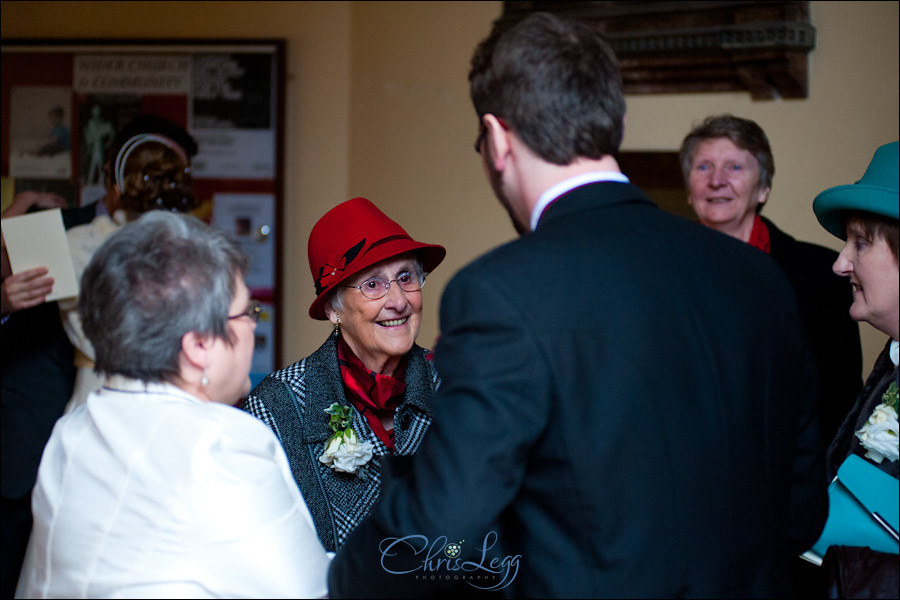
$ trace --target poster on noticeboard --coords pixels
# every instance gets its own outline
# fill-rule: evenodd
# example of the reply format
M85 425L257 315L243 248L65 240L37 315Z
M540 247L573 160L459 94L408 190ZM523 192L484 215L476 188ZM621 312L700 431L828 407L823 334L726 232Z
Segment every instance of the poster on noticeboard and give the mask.
M284 42L280 40L202 41L55 41L3 40L0 85L2 116L2 142L0 150L3 184L3 210L18 192L32 190L61 194L70 207L85 206L104 196L106 151L122 127L139 114L151 113L167 118L187 130L197 142L198 152L190 161L195 193L201 203L195 215L236 235L252 259L250 287L255 298L262 302L267 318L259 330L253 371L272 371L280 364L277 319L280 296L280 237L278 233L283 191L282 179Z

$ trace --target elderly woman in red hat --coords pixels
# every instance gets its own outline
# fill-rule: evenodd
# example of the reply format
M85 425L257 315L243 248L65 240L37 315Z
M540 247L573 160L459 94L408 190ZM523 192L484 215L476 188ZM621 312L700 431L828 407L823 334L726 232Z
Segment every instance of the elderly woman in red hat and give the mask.
M315 353L266 377L247 397L243 408L270 426L285 447L294 477L313 515L318 534L327 551L335 552L380 496L380 458L415 453L432 419L431 399L440 382L429 352L415 344L422 315L422 292L426 276L445 258L445 248L414 241L406 231L365 198L353 198L333 208L315 224L309 238L308 257L317 295L308 312L313 319L332 321L334 332Z

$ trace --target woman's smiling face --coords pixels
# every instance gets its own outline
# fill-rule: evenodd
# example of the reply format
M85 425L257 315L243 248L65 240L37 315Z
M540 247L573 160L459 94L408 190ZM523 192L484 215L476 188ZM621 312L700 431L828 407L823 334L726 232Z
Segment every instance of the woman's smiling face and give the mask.
M767 200L769 189L760 186L760 173L758 161L751 153L738 147L729 138L711 138L700 143L694 153L688 182L689 202L702 224L737 238L748 238L759 206Z
M395 281L407 274L417 279L415 254L407 254L383 261L357 274L345 283L349 286L359 286L373 277L378 277L391 281L387 295L377 299L369 299L358 289L346 288L343 293L343 309L338 313L332 307L325 308L331 322L339 320L342 336L356 355L369 370L384 374L392 374L402 357L411 350L419 331L422 309L422 291L406 292Z

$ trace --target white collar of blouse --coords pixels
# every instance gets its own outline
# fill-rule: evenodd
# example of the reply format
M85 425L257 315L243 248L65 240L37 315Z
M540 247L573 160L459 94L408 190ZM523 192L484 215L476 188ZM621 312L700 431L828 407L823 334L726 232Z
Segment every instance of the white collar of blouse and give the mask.
M174 397L197 403L203 402L202 400L183 390L170 383L162 382L148 382L134 379L120 375L111 375L107 376L102 389L114 392L162 395Z

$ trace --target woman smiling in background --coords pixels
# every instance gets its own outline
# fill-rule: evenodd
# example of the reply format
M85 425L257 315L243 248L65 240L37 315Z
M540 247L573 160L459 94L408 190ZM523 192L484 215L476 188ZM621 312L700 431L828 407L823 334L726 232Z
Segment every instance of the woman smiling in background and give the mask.
M753 246L772 257L779 265L793 286L802 318L813 346L823 392L819 407L820 429L825 440L833 437L861 386L862 356L858 326L846 313L851 301L845 283L830 270L838 254L829 249L797 240L782 231L760 214L769 197L775 170L774 160L767 136L760 126L753 121L726 114L708 117L687 135L680 150L681 167L688 190L688 201L702 224Z

